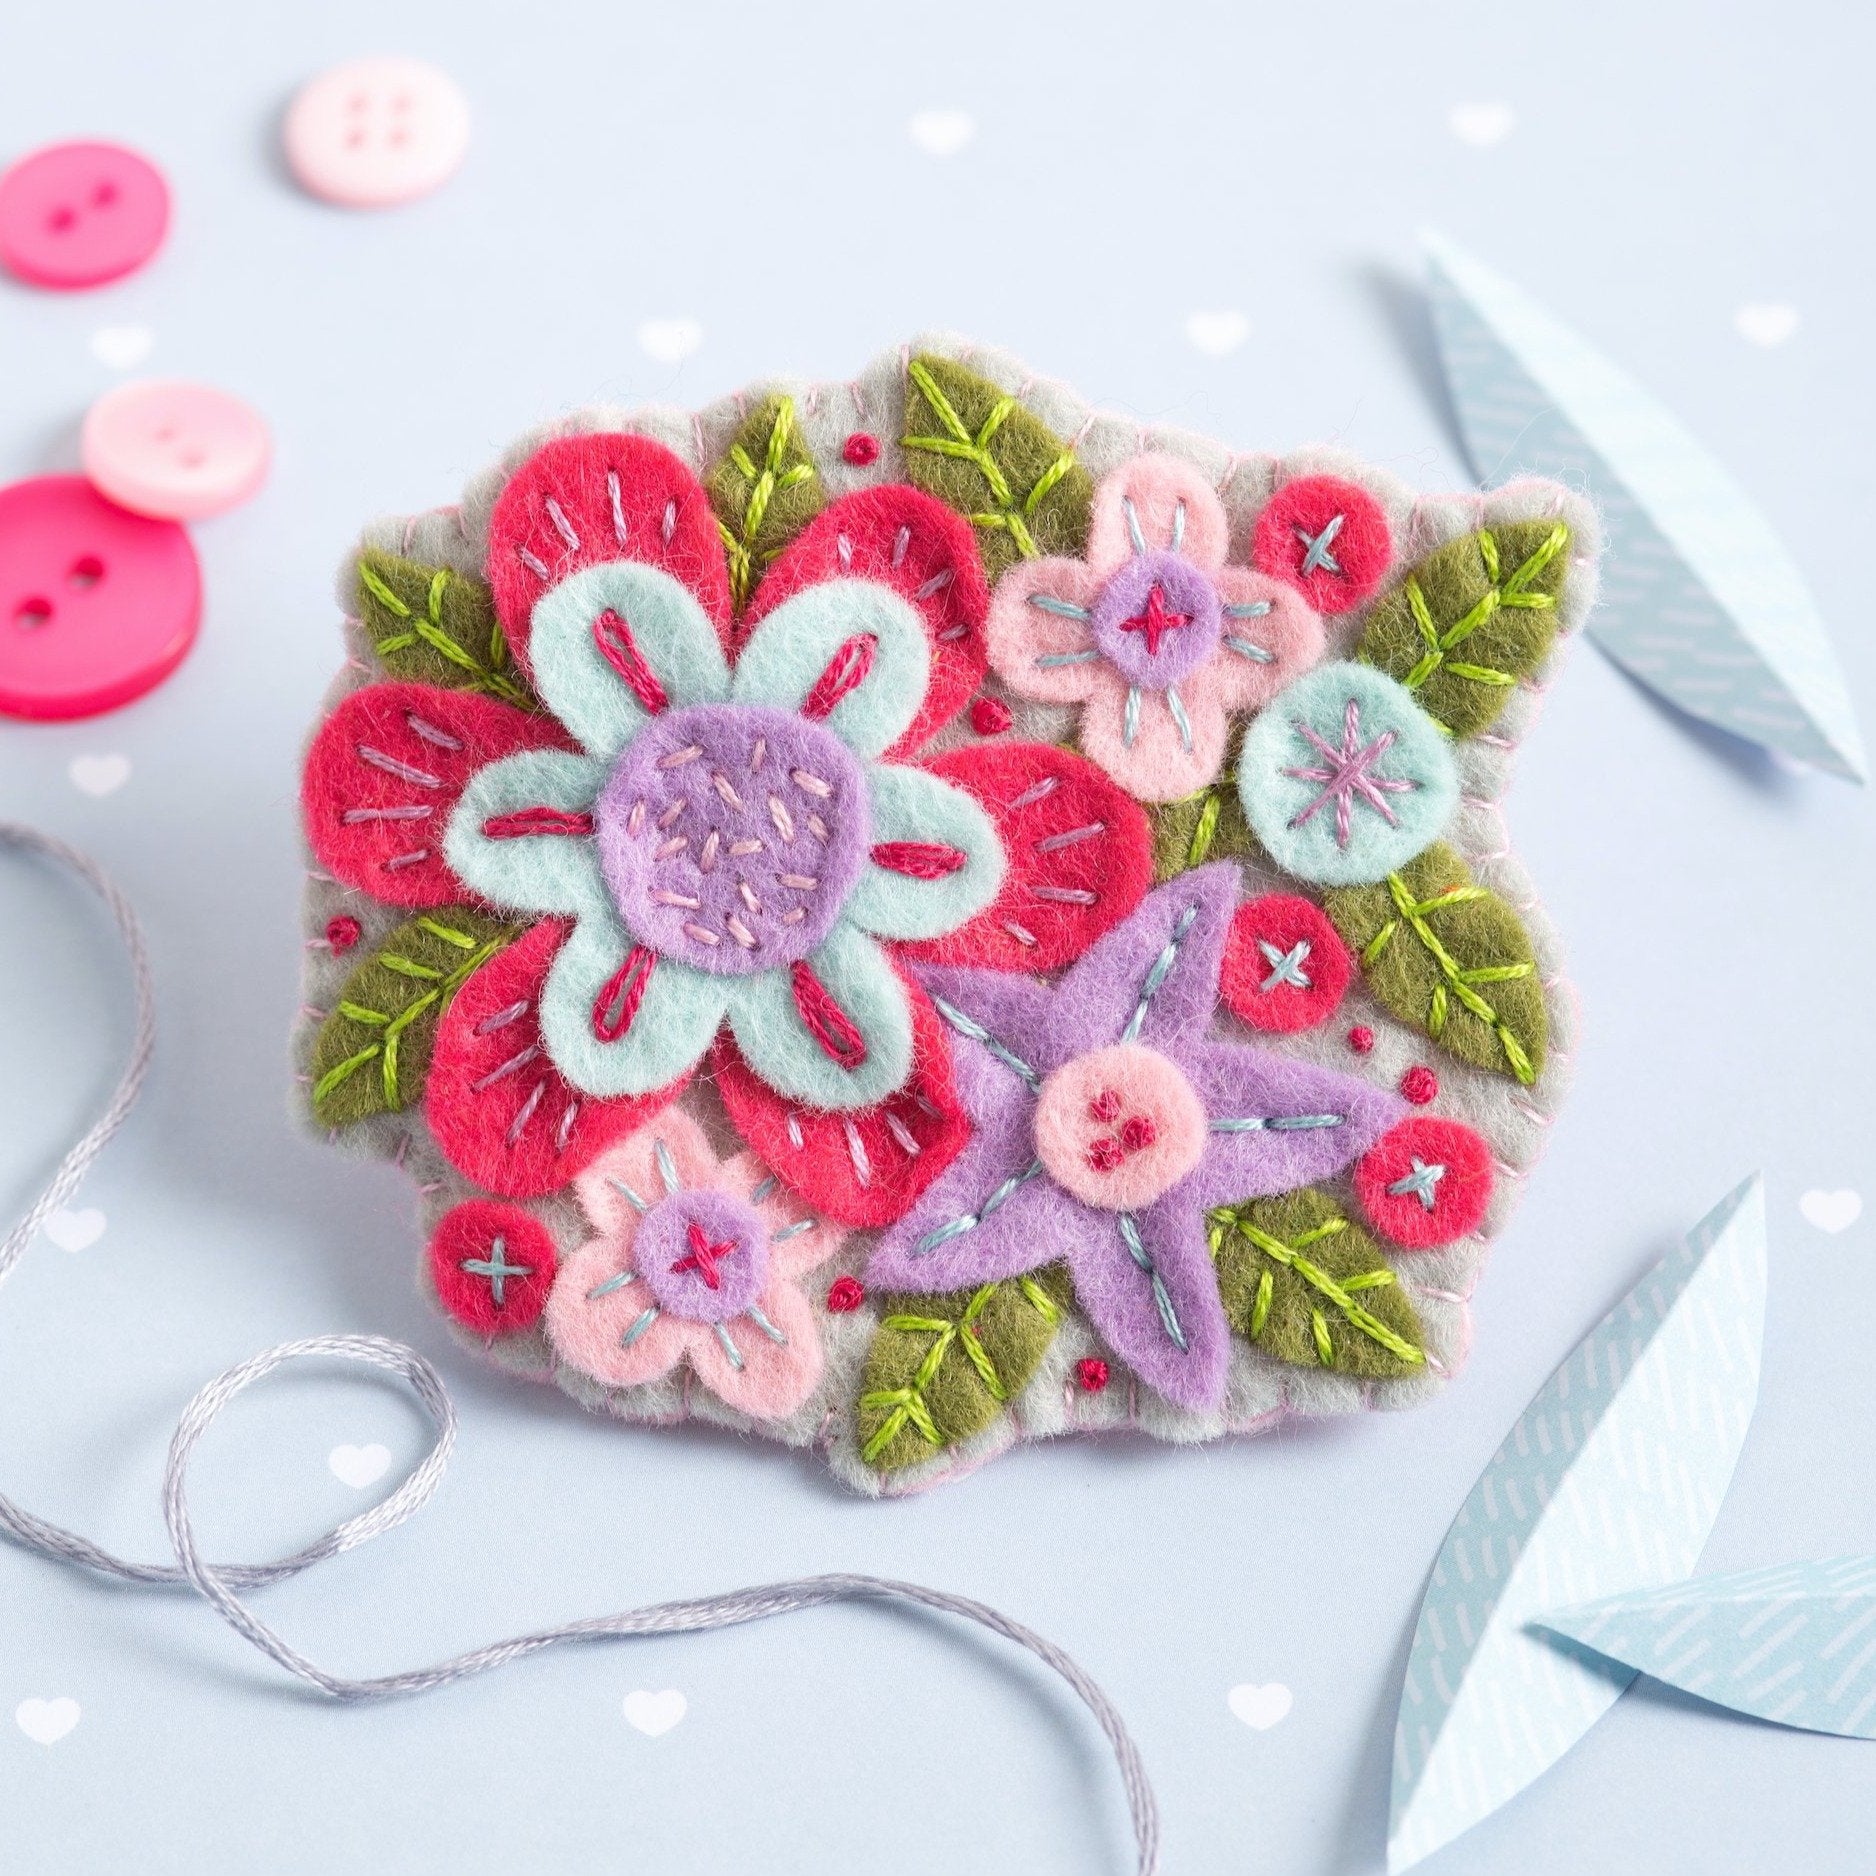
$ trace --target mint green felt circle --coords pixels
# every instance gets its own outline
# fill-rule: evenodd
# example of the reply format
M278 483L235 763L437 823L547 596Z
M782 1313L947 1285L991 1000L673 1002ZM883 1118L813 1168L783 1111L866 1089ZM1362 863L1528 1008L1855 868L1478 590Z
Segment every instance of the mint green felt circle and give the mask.
M729 693L729 668L716 630L690 591L664 571L636 561L613 561L590 567L557 584L538 600L533 610L528 655L537 691L550 710L593 757L614 758L649 717L644 701L601 651L595 637L595 625L608 610L624 623L634 646L673 709L722 701Z
M488 819L539 805L583 813L590 810L607 774L605 765L591 757L560 751L524 751L480 769L465 788L445 830L442 855L460 879L491 905L526 913L576 915L608 904L596 847L592 839L544 835L492 840L482 830Z
M930 652L921 614L891 589L871 581L844 578L811 586L782 604L759 623L738 657L730 689L734 701L797 710L807 701L842 646L855 637L874 640L869 670L826 714L824 722L860 756L876 758L900 738L916 718L929 682Z
M859 929L883 937L908 940L940 938L956 930L995 900L1007 867L1001 842L990 816L969 794L923 770L896 764L880 764L869 771L873 851L891 843L914 843L952 849L966 857L959 869L926 879L867 860L844 909L844 916Z
M842 920L806 962L863 1037L867 1054L858 1068L848 1069L834 1061L805 1024L798 1008L790 971L774 970L748 977L715 979L729 999L729 1021L737 1044L752 1071L783 1095L820 1108L848 1111L873 1105L905 1084L912 1070L913 1044L911 1007L907 991L876 941Z
M595 1035L592 1017L595 1000L629 956L636 941L608 909L583 913L549 970L539 1002L540 1032L549 1056L567 1081L585 1094L601 1098L644 1095L662 1087L694 1067L711 1044L726 1011L722 982L666 957L657 957L633 1021L619 1039L607 1043Z
M1246 817L1259 841L1280 867L1301 880L1326 886L1372 884L1404 866L1443 834L1458 804L1459 780L1448 741L1403 685L1370 666L1334 662L1303 675L1270 701L1246 731L1238 769L1239 793Z

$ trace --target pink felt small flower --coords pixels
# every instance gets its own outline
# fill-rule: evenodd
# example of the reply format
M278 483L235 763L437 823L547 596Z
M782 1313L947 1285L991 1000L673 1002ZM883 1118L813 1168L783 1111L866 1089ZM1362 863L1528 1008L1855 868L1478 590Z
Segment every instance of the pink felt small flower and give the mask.
M1199 471L1172 455L1146 453L1109 475L1096 492L1086 559L1039 558L1011 568L994 593L986 626L990 663L1012 690L1037 701L1081 705L1079 747L1135 796L1148 802L1180 799L1216 780L1224 763L1229 717L1258 707L1322 656L1322 624L1292 583L1226 563L1228 521L1218 495Z
M544 1312L547 1334L561 1359L608 1386L635 1386L659 1379L683 1363L726 1404L757 1419L782 1419L807 1401L822 1377L823 1355L818 1326L800 1279L838 1250L845 1233L806 1212L749 1152L720 1162L694 1119L670 1109L645 1128L600 1156L574 1181L581 1205L598 1234L563 1263Z

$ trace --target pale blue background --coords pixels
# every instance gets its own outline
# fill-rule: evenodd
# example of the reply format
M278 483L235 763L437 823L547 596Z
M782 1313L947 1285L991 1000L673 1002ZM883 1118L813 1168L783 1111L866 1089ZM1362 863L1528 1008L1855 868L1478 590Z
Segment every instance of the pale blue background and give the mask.
M388 1670L544 1620L826 1567L903 1573L990 1599L1060 1640L1108 1686L1136 1730L1165 1804L1169 1872L1374 1872L1380 1861L1393 1704L1423 1580L1446 1524L1501 1434L1562 1353L1664 1245L1757 1164L1770 1180L1773 1284L1763 1404L1708 1562L1729 1567L1873 1547L1870 1224L1827 1238L1796 1214L1805 1187L1871 1186L1871 819L1866 797L1689 730L1584 647L1558 686L1512 795L1513 834L1566 934L1587 1013L1577 1096L1478 1300L1478 1359L1432 1410L1193 1452L1132 1443L1020 1451L960 1487L885 1507L849 1498L812 1464L718 1436L623 1431L464 1360L413 1294L414 1239L402 1181L297 1139L286 1121L284 1043L298 969L294 751L338 654L331 571L365 516L437 503L541 416L594 399L702 401L776 367L839 376L918 328L944 323L1007 344L1100 402L1266 448L1331 437L1431 486L1461 478L1410 289L1413 230L1433 221L1575 321L1691 421L1794 542L1876 725L1869 605L1871 27L1839 4L1200 6L548 5L332 0L307 7L61 3L14 7L0 67L0 146L105 132L150 150L177 188L174 240L147 274L76 299L0 285L0 474L71 467L82 408L114 379L88 346L101 325L148 324L152 371L208 377L249 397L275 425L279 464L258 501L197 531L210 591L202 645L167 688L122 714L71 727L0 726L0 803L94 850L144 909L160 985L163 1041L150 1099L86 1190L110 1228L84 1253L37 1247L0 1312L0 1479L9 1492L119 1546L160 1551L155 1484L172 1414L210 1372L282 1337L349 1327L406 1337L443 1363L466 1419L461 1458L418 1525L263 1600L299 1645L347 1672ZM106 1588L0 1547L0 1866L22 1872L613 1869L656 1876L981 1870L1105 1876L1129 1869L1121 1804L1097 1734L1052 1683L997 1645L898 1614L843 1609L727 1636L564 1654L416 1702L350 1713L301 1697L197 1606ZM1536 1789L1446 1854L1445 1872L1866 1870L1876 1818L1876 1748L1772 1730L1642 1690ZM112 941L75 892L10 863L0 867L0 1186L20 1203L115 1075L128 1027ZM296 82L336 58L383 47L438 59L474 100L475 148L448 191L399 214L348 215L301 198L275 159L277 115ZM417 1415L388 1390L306 1378L252 1400L203 1452L199 1501L217 1554L260 1555L358 1507L325 1463L339 1440L417 1450ZM926 106L968 109L978 137L949 161L913 149L903 121ZM695 315L707 338L680 369L639 353L641 318ZM78 1698L82 1725L46 1750L10 1723L23 1696ZM656 1741L621 1720L630 1688L682 1688L690 1717ZM1243 309L1254 336L1224 361L1186 343L1188 312ZM1255 1734L1225 1709L1234 1682L1290 1685L1291 1717ZM1746 344L1732 314L1759 300L1792 302L1803 325L1782 348ZM127 754L131 781L96 801L66 779L77 754ZM1495 148L1455 138L1450 108L1498 101L1517 121Z

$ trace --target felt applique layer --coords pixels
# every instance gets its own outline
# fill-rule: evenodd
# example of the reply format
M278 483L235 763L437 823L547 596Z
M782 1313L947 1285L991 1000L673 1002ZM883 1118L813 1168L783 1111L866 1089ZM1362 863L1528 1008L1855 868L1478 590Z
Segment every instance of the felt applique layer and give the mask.
M303 1069L310 1116L336 1138L400 1160L425 1193L428 1284L461 1333L506 1366L626 1419L707 1418L817 1448L860 1490L896 1491L967 1470L1017 1438L1126 1425L1180 1440L1427 1395L1467 1352L1466 1295L1555 1114L1572 1040L1553 940L1506 845L1494 805L1558 643L1579 625L1593 590L1594 516L1561 489L1529 483L1483 497L1423 499L1343 454L1249 457L1099 415L1000 356L940 341L889 356L850 385L769 386L691 417L590 412L524 443L454 508L372 530L341 578L352 659L307 750L301 801L311 860Z

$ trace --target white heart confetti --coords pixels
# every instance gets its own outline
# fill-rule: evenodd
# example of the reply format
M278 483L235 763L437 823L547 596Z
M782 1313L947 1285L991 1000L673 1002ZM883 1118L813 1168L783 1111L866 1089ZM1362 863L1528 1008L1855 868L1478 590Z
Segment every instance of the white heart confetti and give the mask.
M697 351L703 340L703 328L696 319L684 317L644 320L637 329L637 338L642 350L658 362L676 364L688 358Z
M1832 1234L1841 1232L1857 1221L1863 1210L1863 1200L1856 1191L1848 1189L1826 1190L1808 1190L1800 1197L1799 1208L1803 1217L1816 1228Z
M333 1448L328 1459L329 1468L337 1479L353 1489L364 1490L382 1477L390 1465L391 1455L386 1447L376 1442L362 1446L342 1444Z
M1508 104L1498 103L1467 103L1454 106L1449 113L1448 122L1451 131L1460 141L1477 148L1490 147L1503 141L1516 126L1515 113Z
M87 795L101 798L114 792L126 782L131 772L130 759L120 754L85 755L74 758L68 766L68 774L74 786Z
M969 113L956 109L926 109L915 113L907 122L907 133L914 145L929 156L946 157L956 154L972 141L977 129L975 120Z
M79 1252L94 1244L104 1233L107 1221L104 1212L95 1208L74 1210L59 1208L46 1217L43 1227L45 1235L56 1247L69 1253Z
M1764 348L1772 348L1783 344L1793 336L1800 323L1800 316L1796 308L1788 304L1773 302L1754 302L1740 306L1734 316L1735 329L1746 341Z
M135 325L101 327L92 335L90 346L93 356L101 363L114 370L130 370L143 362L153 349L155 338L149 328Z
M20 1702L15 1711L15 1720L19 1730L29 1739L45 1747L55 1744L75 1730L82 1716L78 1701L69 1697L58 1697L53 1699L29 1698Z
M1195 349L1209 356L1222 357L1237 349L1248 337L1250 329L1248 320L1242 312L1227 310L1193 312L1187 319L1185 329L1188 340Z
M1259 1731L1267 1730L1280 1722L1290 1713L1293 1703L1292 1691L1280 1682L1265 1685L1241 1684L1229 1689L1227 1703L1234 1716L1245 1725Z
M682 1721L687 1711L687 1700L681 1691L667 1689L657 1692L634 1690L625 1696L622 1703L623 1714L629 1724L646 1736L657 1737L669 1731Z

